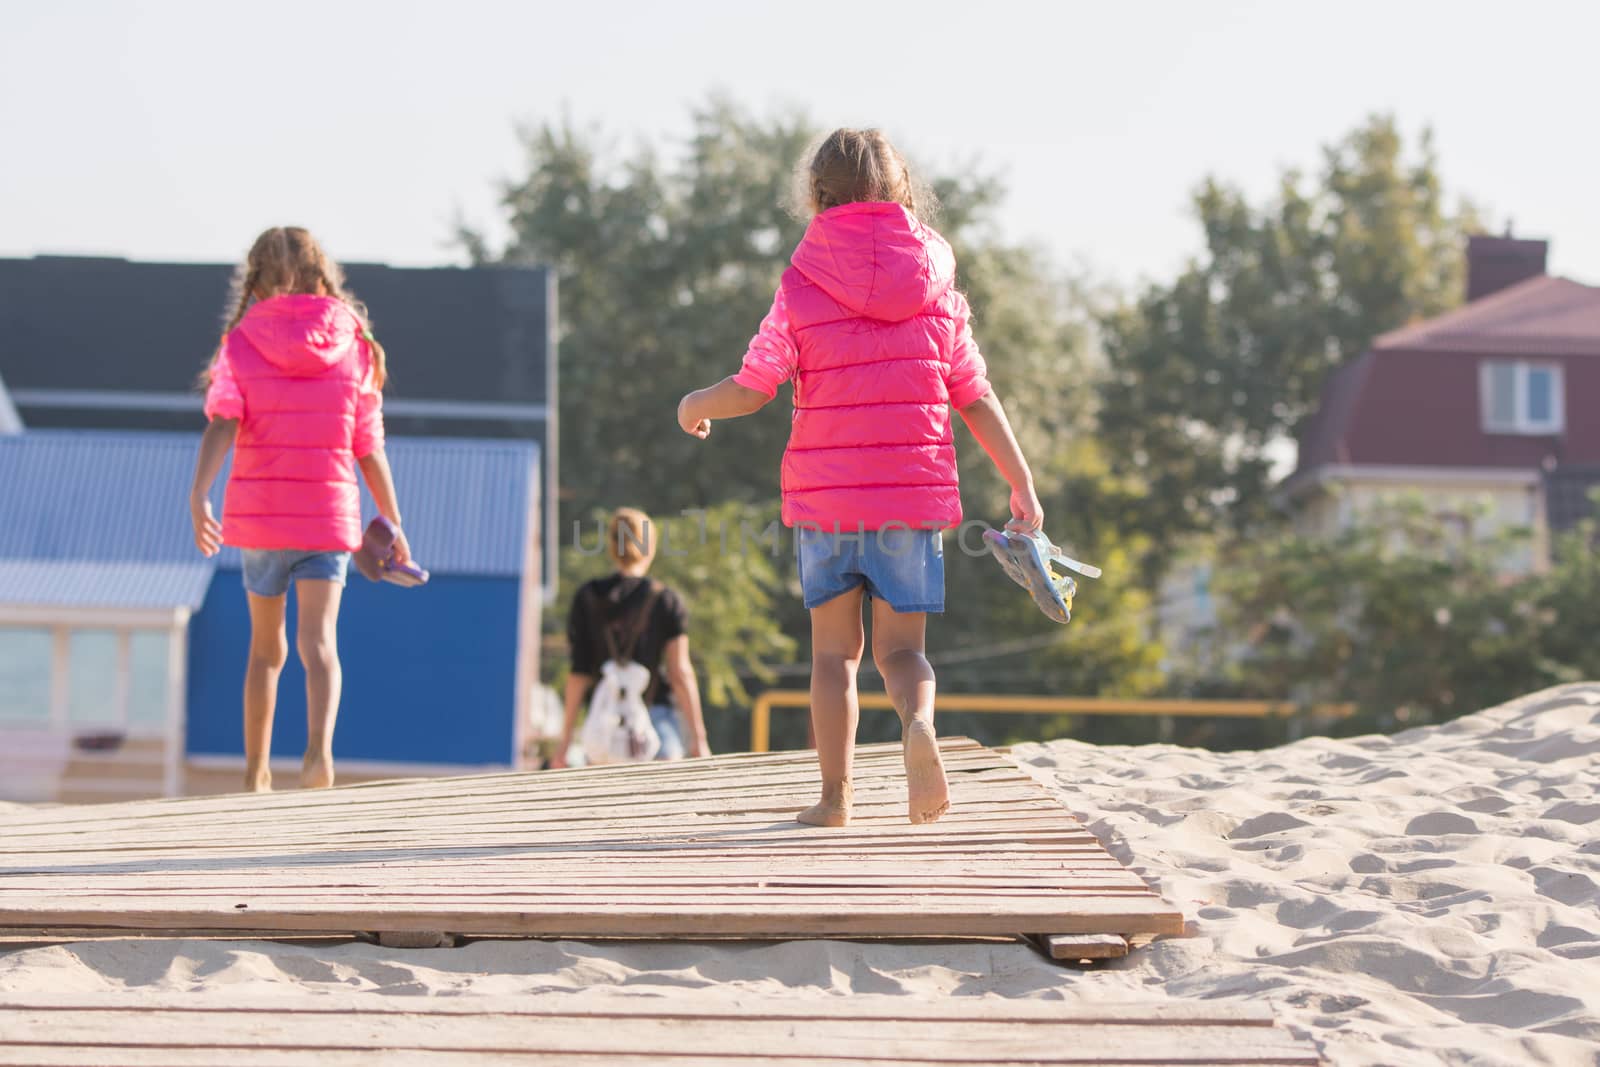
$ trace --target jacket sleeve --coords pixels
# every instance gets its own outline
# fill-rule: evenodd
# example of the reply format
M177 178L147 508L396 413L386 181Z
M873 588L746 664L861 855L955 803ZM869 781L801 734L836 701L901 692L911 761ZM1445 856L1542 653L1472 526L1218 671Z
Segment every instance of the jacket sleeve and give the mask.
M992 390L988 380L986 363L972 334L970 323L971 312L965 297L957 293L955 299L953 340L950 359L946 371L945 381L951 405L960 410L982 398Z
M765 394L769 399L776 395L778 387L792 378L797 368L798 355L783 290L779 286L770 310L763 320L744 357L741 369L733 379L736 383Z
M209 379L204 402L204 412L207 419L242 419L244 414L244 399L231 365L229 357L227 337L223 341L209 373Z
M374 383L374 371L370 347L362 340L364 375L358 396L354 435L352 444L354 454L359 460L385 447L385 434L382 411L382 392Z

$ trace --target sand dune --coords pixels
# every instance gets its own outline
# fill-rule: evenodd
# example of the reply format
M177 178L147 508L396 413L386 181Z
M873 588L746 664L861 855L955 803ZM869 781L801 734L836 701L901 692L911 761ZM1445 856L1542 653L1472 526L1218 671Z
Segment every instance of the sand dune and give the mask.
M1112 850L1194 918L1192 937L1155 944L1094 980L1128 990L1156 987L1171 997L1269 997L1285 1020L1316 1037L1332 1063L1600 1063L1600 873L1600 684L1558 688L1438 727L1341 741L1316 738L1264 752L1217 754L1160 746L1098 748L1066 742L1016 747L1014 757L1061 796Z
M0 990L369 991L375 995L651 995L665 987L826 998L856 993L1117 1000L1177 998L1269 1000L1292 1030L1312 1036L1332 1064L1594 1064L1600 1061L1600 788L1600 684L1558 688L1439 727L1350 740L1311 739L1273 750L1218 754L1166 746L1099 748L1068 741L1016 747L1012 756L1060 796L1110 847L1194 918L1190 936L1160 941L1095 971L1064 970L1017 944L594 944L482 941L456 949L400 951L359 944L290 945L256 942L116 941L0 951Z

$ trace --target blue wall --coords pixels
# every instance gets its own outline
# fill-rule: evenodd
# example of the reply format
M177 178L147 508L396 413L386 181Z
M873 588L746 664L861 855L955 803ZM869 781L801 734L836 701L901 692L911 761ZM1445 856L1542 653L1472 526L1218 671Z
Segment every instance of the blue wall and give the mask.
M345 686L334 741L335 758L466 764L510 764L513 759L519 582L508 578L434 577L425 588L411 590L367 581L352 570L337 626ZM187 745L189 754L243 755L242 690L250 630L246 597L237 570L219 570L190 628ZM306 743L304 674L294 652L295 596L289 596L289 662L281 678L273 735L273 755L299 759Z

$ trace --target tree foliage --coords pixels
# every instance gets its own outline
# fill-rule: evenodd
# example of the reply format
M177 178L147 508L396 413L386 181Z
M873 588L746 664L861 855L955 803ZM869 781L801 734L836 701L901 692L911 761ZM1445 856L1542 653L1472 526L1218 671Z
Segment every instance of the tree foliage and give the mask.
M547 263L559 274L562 530L602 509L633 504L665 520L687 508L712 508L720 515L769 516L777 502L779 462L789 427L787 389L759 415L717 427L709 442L697 442L677 430L674 405L682 393L735 371L805 225L785 210L793 167L820 131L801 114L757 116L722 98L696 109L688 143L616 152L601 132L562 121L525 130L526 171L503 190L510 240L498 250L472 231L461 235L476 262ZM996 385L1035 469L1053 535L1085 556L1113 555L1112 573L1131 577L1128 532L1113 525L1134 489L1116 478L1093 440L1095 395L1090 351L1095 322L1086 304L1037 250L1000 241L990 221L1003 190L986 174L966 172L929 175L943 208L935 223L956 248L960 283L974 309L974 327ZM930 652L964 653L962 678L971 686L1081 692L1143 692L1158 684L1151 647L1135 638L1147 604L1140 590L1117 576L1083 591L1079 622L1056 634L990 560L964 557L952 543L947 552L949 614L930 625ZM809 625L797 596L773 597L772 574L703 559L690 582L693 640L713 704L742 696L734 677L759 677L759 663L805 656ZM1007 516L1007 489L964 428L957 427L964 505L969 515L999 522ZM567 546L563 586L598 564ZM783 582L793 578L793 557L785 554L774 573ZM785 634L801 641L795 653L777 639ZM1025 650L998 654L1022 637Z
M1596 565L1592 525L1557 540L1552 567L1542 573L1508 576L1508 564L1527 549L1530 531L1513 529L1481 534L1443 526L1421 501L1401 499L1379 508L1333 538L1286 533L1247 545L1236 543L1219 587L1224 597L1224 643L1243 653L1231 670L1243 691L1269 698L1292 696L1309 702L1355 701L1362 713L1350 728L1386 728L1440 721L1502 702L1534 689L1595 674L1600 664L1591 636L1600 620L1600 565Z
M1409 152L1393 118L1379 116L1325 149L1321 169L1312 181L1293 170L1283 174L1275 196L1255 205L1240 190L1211 177L1194 193L1193 206L1206 248L1173 282L1148 286L1134 301L1105 317L1107 372L1102 391L1100 432L1118 471L1141 482L1146 494L1138 524L1167 546L1190 531L1211 529L1220 521L1239 528L1262 516L1275 456L1313 411L1327 372L1359 355L1379 333L1445 310L1461 300L1464 235L1474 222L1470 208L1449 209L1429 136Z

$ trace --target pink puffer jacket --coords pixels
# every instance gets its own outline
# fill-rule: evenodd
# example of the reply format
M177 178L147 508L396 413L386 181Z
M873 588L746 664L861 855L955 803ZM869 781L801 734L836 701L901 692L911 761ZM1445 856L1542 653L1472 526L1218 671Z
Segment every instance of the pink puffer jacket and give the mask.
M339 299L291 294L258 302L226 337L206 396L207 417L240 419L222 518L224 542L240 548L321 551L354 550L361 545L359 486L354 461L383 446L381 394L372 384L372 358L359 318Z
M898 204L874 202L839 206L815 216L783 277L772 308L747 353L736 382L773 396L782 381L794 381L794 417L782 471L783 522L832 530L879 529L897 522L915 528L947 528L960 524L961 513L950 409L968 406L989 392L985 363L971 335L967 301L954 287L954 256L946 240Z

